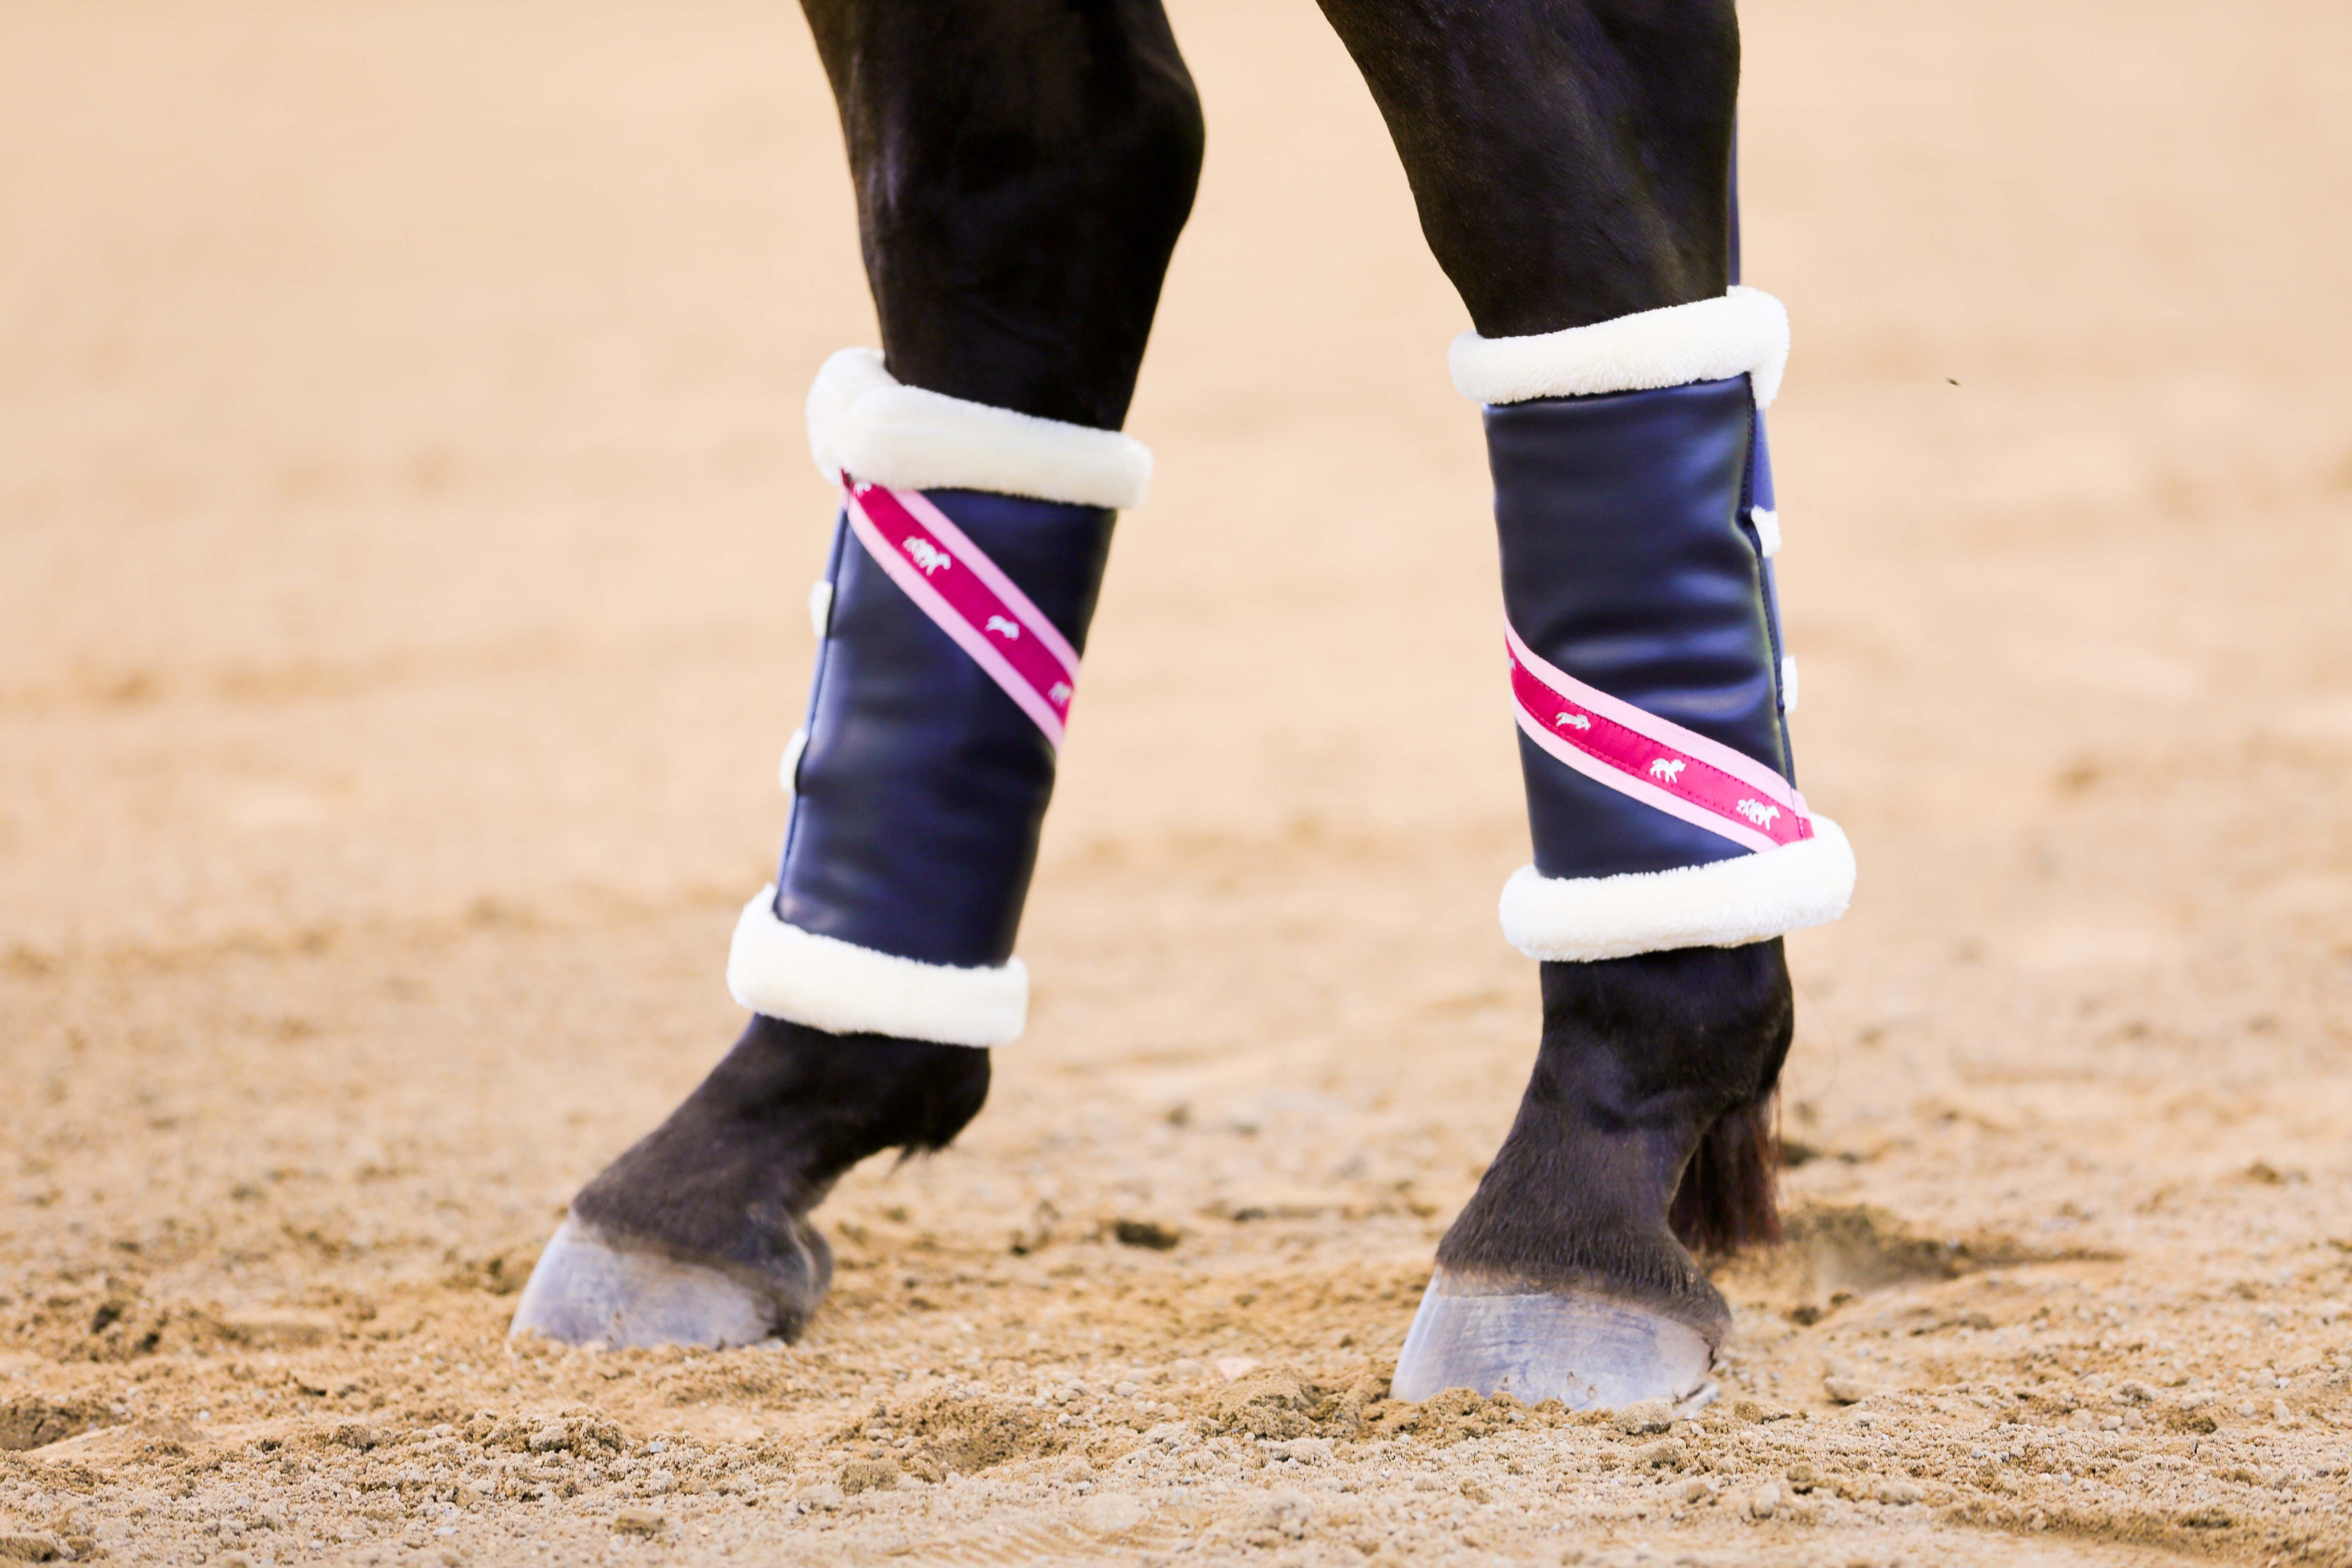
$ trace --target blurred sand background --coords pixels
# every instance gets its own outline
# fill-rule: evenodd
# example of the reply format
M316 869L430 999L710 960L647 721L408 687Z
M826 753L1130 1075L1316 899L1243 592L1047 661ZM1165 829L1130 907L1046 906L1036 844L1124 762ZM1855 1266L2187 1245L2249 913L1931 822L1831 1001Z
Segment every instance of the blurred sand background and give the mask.
M2350 10L2323 3L1749 4L1743 149L1749 279L1789 301L1797 348L1775 423L1805 786L1864 858L1852 918L1790 941L1802 1008L1788 1100L1793 1242L1724 1278L1741 1314L1720 1403L1694 1426L1377 1399L1439 1234L1507 1126L1535 1040L1534 971L1496 933L1495 893L1524 853L1478 426L1443 368L1464 314L1424 250L1377 114L1311 5L1172 0L1211 121L1210 161L1129 427L1159 453L1152 500L1123 521L1024 941L1037 1000L982 1121L939 1160L857 1174L827 1208L844 1272L813 1333L792 1350L598 1356L502 1343L512 1292L570 1191L694 1082L739 1026L720 977L734 910L764 877L782 820L774 763L802 709L829 500L803 455L799 399L824 353L873 337L831 101L791 6L634 0L5 0L0 14L0 1552L179 1563L814 1562L2031 1563L2352 1562L2352 592Z

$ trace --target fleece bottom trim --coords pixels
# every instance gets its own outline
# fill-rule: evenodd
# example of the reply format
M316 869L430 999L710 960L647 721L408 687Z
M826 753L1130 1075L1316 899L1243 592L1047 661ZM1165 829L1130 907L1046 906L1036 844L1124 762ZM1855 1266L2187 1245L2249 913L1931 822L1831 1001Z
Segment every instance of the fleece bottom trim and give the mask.
M967 968L929 963L879 952L788 925L774 914L775 889L772 883L745 907L735 931L728 965L728 986L736 1002L759 1014L835 1034L872 1033L948 1045L992 1048L1014 1042L1024 1029L1029 982L1025 966L1015 957L1000 968Z
M1549 962L1590 962L1685 947L1743 945L1837 920L1850 903L1856 873L1852 846L1833 821L1815 816L1813 837L1776 849L1674 870L1585 879L1548 879L1528 865L1511 875L1501 896L1500 917L1506 938L1528 958Z

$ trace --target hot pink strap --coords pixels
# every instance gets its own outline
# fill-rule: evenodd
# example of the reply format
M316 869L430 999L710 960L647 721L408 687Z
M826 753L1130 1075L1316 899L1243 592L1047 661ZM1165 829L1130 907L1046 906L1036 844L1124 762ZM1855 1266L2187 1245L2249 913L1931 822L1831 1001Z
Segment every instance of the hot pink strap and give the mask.
M1814 831L1802 797L1774 770L1727 746L1626 703L1570 676L1534 654L1507 622L1506 629L1517 721L1523 732L1548 753L1580 773L1629 796L1759 852L1811 838Z
M848 524L872 557L929 617L967 651L1059 750L1079 670L1079 656L1065 637L979 547L919 490L896 490L843 475Z

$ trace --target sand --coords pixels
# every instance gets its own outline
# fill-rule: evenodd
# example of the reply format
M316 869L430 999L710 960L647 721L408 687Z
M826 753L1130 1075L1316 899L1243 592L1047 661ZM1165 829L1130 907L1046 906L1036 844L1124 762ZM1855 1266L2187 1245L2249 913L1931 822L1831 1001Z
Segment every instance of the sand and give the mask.
M2307 0L2247 7L2063 0L1937 8L1769 0L1749 6L1745 152L1751 279L1788 300L1798 344L1776 421L1805 787L1857 842L1864 880L1847 921L1790 941L1802 1015L1788 1086L1790 1246L1723 1273L1738 1314L1720 1401L1695 1423L1380 1397L1438 1236L1506 1128L1535 1041L1534 973L1496 933L1495 893L1524 852L1477 423L1443 369L1464 313L1426 255L1375 113L1311 5L1178 0L1212 124L1210 163L1132 421L1160 459L1151 502L1123 521L1024 942L1037 999L983 1119L937 1160L858 1172L826 1209L843 1272L810 1336L792 1349L596 1355L503 1342L516 1289L572 1189L664 1110L733 1037L722 954L782 826L774 760L797 721L812 650L803 605L829 520L796 410L824 354L872 335L831 106L791 6L534 0L21 0L0 16L0 1553L203 1563L835 1563L1997 1564L2352 1562L2352 383L2345 375L2352 11Z

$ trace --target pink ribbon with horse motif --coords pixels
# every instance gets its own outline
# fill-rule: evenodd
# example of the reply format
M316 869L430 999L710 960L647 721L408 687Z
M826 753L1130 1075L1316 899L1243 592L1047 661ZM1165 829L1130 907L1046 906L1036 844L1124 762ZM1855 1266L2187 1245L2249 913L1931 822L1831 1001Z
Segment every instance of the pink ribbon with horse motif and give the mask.
M1080 659L1075 648L1021 590L961 529L919 490L897 490L842 475L848 524L874 560L933 622L956 641L1033 721L1058 752L1078 675Z
M1743 753L1608 695L1538 658L1507 622L1506 632L1517 721L1521 731L1546 752L1590 779L1758 852L1767 851L1813 837L1813 826L1802 797L1777 773Z

